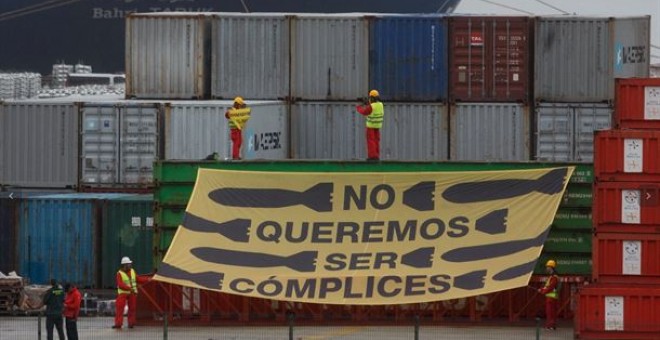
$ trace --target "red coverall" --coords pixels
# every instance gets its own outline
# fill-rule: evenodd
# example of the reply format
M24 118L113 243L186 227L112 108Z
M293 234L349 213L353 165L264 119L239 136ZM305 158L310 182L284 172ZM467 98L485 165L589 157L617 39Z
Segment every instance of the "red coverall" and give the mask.
M555 298L546 296L545 299L545 305L546 319L545 328L554 329L556 328L556 322L558 311L558 297ZM548 278L548 280L543 288L539 289L539 293L543 294L547 294L555 290L558 286L559 278L555 273Z
M129 294L118 294L115 303L116 303L115 326L117 328L121 328L123 323L123 315L126 304L128 304L128 323L129 327L133 327L136 323L136 315L137 291ZM129 286L124 283L121 275L118 270L116 277L117 288L128 291L133 291L132 287ZM150 279L136 275L136 280L138 284L146 283ZM131 268L129 272L124 272L131 278L131 272L135 271Z
M380 159L380 129L374 128L366 128L367 149L368 153L368 159ZM369 116L372 112L372 108L370 104L362 106L357 106L356 109L359 113L365 116Z

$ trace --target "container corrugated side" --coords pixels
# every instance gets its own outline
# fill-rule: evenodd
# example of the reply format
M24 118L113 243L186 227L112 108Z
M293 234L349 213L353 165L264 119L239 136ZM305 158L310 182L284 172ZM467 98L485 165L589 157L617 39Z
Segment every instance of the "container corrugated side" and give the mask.
M650 50L649 29L650 17L620 18L571 17L540 17L536 19L535 36L535 64L534 87L536 101L563 102L597 102L612 101L614 97L614 77L647 77L649 73L648 54Z
M551 230L547 237L543 247L543 252L562 253L583 253L590 254L592 251L592 234L591 230L582 231L570 230Z
M289 85L290 65L289 61L290 45L290 30L289 19L283 15L261 15L252 13L244 15L217 15L213 17L212 32L212 97L229 99L239 95L245 98L272 99L280 99L288 97L290 90Z
M20 275L29 278L31 283L38 284L47 284L52 277L61 282L70 282L82 287L95 287L97 283L99 253L97 245L99 231L98 216L98 207L95 200L91 198L96 196L71 194L73 195L54 195L33 197L22 200L19 204L18 227L18 258Z
M530 94L530 69L532 45L531 26L532 19L528 17L484 16L452 16L449 21L450 85L450 100L466 102L528 102Z
M615 126L620 129L660 129L660 78L632 78L630 79L616 79L615 98Z
M11 186L39 188L72 188L76 186L78 181L78 111L74 103L64 103L29 101L19 101L8 103L0 103L0 184Z
M366 97L368 93L369 61L369 44L368 21L363 15L348 14L326 15L300 14L292 18L291 27L291 96L296 99L305 100L355 100Z
M660 233L660 183L654 182L597 182L594 186L594 201L593 205L594 227L596 232L617 232L629 234L634 233Z
M216 151L221 159L231 158L231 144L228 125L224 114L233 104L229 101L206 101L202 102L171 102L165 103L164 127L164 159L197 160L203 159ZM282 101L260 101L256 102L246 101L251 110L251 117L243 131L243 140L242 151L243 159L284 159L288 157L289 141L289 107L287 103Z
M615 233L597 232L593 241L593 260L594 266L593 277L596 282L603 283L622 284L639 283L660 286L660 239L660 233L644 234L632 234L623 232Z
M125 93L128 98L152 99L199 99L209 97L211 85L210 78L211 73L210 56L211 23L210 16L202 14L159 13L155 14L131 14L126 19L126 49L125 53L126 77Z
M80 185L93 187L104 186L149 186L152 181L152 170L153 162L158 159L160 153L159 146L159 131L158 124L161 108L161 104L153 103L129 101L117 101L115 102L90 102L82 103L80 109L81 121L81 172Z
M152 250L153 236L153 195L136 195L125 197L121 197L104 201L102 207L101 232L100 236L101 244L101 288L116 288L115 277L120 264L122 256L128 256L133 262L132 266L138 274L144 274L152 272L153 254Z
M365 118L356 112L355 103L321 102L298 102L292 106L291 123L292 127L291 140L291 154L293 159L325 159L348 160L366 158ZM439 104L386 103L380 148L382 160L447 160L447 118L446 105Z
M611 105L602 103L538 103L535 108L536 124L536 140L535 159L541 161L570 162L592 162L594 153L593 138L594 131L610 129L613 112Z
M579 290L577 305L578 309L575 316L575 337L581 339L657 339L660 332L660 286L644 286L627 284L623 286L615 285L592 284Z
M446 76L448 72L447 41L447 17L436 15L419 16L415 14L405 16L392 16L376 17L370 20L369 63L369 88L378 89L381 99L387 102L392 101L423 101L430 102L447 101L448 82Z
M594 160L595 174L598 181L656 182L660 181L660 140L660 131L646 130L625 130L616 129L595 132L595 156Z
M529 107L519 103L458 103L451 106L450 111L450 159L458 161L523 161L529 159L530 115Z

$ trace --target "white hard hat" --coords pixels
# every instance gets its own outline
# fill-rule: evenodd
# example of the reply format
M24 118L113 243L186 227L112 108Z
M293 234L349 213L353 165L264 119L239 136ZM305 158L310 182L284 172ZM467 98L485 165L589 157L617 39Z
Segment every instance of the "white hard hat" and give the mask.
M129 257L126 256L121 259L121 263L122 265L125 264L132 264L132 262Z

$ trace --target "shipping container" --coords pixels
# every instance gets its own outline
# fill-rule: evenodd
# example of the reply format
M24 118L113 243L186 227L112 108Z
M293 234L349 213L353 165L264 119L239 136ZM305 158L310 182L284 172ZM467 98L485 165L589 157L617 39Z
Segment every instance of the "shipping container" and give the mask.
M660 332L660 286L621 285L599 285L590 285L581 289L578 296L578 310L575 317L575 337L581 339L658 339Z
M547 252L545 248L544 248L534 269L534 274L547 274L545 265L548 260L554 260L557 264L556 268L561 276L574 275L591 276L592 272L592 255L589 253L557 253Z
M164 104L163 134L162 139L165 159L194 160L200 160L217 151L219 159L231 159L231 144L227 120L223 114L233 105L233 101L171 101ZM288 157L289 147L289 107L287 103L282 101L245 101L251 109L251 117L243 131L242 158L247 160L256 159L284 159Z
M530 114L529 107L522 104L512 103L458 103L451 106L450 111L450 159L458 161L522 161L529 160L530 154Z
M74 188L78 181L78 111L73 103L34 100L32 101L12 101L0 103L0 135L2 139L0 146L0 185L7 186L41 188Z
M94 187L143 187L151 185L153 162L158 159L160 154L159 142L159 118L162 106L156 103L129 101L85 102L80 105L81 127L81 143L80 156L81 162L80 185Z
M389 15L375 17L369 20L369 89L378 89L381 99L385 101L446 102L448 87L447 76L448 72L447 33L447 18L439 15Z
M639 283L660 286L660 233L648 234L632 234L623 232L615 233L597 232L593 241L593 277L596 282L618 284Z
M616 108L614 117L616 129L660 129L660 78L631 78L629 79L616 79L615 98L615 106Z
M593 200L593 190L591 185L574 185L568 186L561 201L560 206L564 207L579 208L591 208Z
M201 99L210 97L211 85L211 18L208 14L172 13L147 13L131 14L126 17L126 47L125 51L126 79L125 92L127 98L151 99Z
M649 71L650 35L650 16L625 18L558 16L542 16L535 19L535 33L534 96L536 101L551 102L605 102L614 100L614 78L648 77Z
M113 198L103 201L102 206L100 235L101 245L101 288L116 288L116 275L122 256L128 256L133 262L132 266L139 275L153 272L153 257L152 248L154 223L153 218L153 195L130 195L123 197Z
M17 245L16 228L17 201L18 197L14 200L12 192L0 192L0 250L0 272L7 274L12 271L17 270L16 265L16 249ZM10 193L12 197L10 198Z
M365 118L356 112L356 103L344 102L299 102L292 105L291 120L291 156L295 159L326 159L343 160L366 159ZM446 160L448 139L446 106L442 104L386 103L384 120L381 132L381 142L380 146L381 160L414 160L421 161Z
M362 14L298 14L291 19L291 95L294 99L309 100L356 100L360 98L366 98L368 94L369 68L369 38L368 19Z
M594 187L594 202L593 206L594 226L596 232L644 233L660 233L660 202L659 198L660 188L660 183L638 182L597 182Z
M563 207L558 209L557 213L555 215L552 226L553 230L569 230L592 231L592 212L591 207L581 208L567 208Z
M123 196L123 194L61 194L30 197L21 200L18 207L19 211L17 223L18 243L18 271L20 275L29 278L32 284L47 284L52 277L61 282L71 282L82 288L98 287L100 253L99 249L100 217L99 201Z
M551 230L543 246L543 252L560 253L586 253L588 254L592 252L592 234L591 230L587 231L579 231Z
M532 45L531 28L532 19L528 17L484 16L452 16L449 21L450 85L450 100L466 102L528 102L531 88L530 78L531 52Z
M246 98L271 99L281 99L289 96L289 82L290 66L289 62L290 44L290 27L288 17L284 15L251 13L245 14L222 13L213 16L212 27L211 59L212 65L212 97L217 98L223 98L227 99L239 96Z
M599 182L610 181L617 181L660 182L660 136L660 131L644 130L606 130L597 132L594 139L595 147L594 169L596 173L596 177Z
M536 129L535 137L536 141L535 159L541 161L578 162L593 162L593 135L594 131L607 129L611 128L612 108L609 104L587 103L540 103L535 107Z
M560 211L566 204L591 207L591 185L593 170L591 166L585 164L537 163L522 162L518 163L407 162L332 162L316 160L312 161L291 160L281 161L221 162L189 161L169 161L156 161L154 171L154 225L155 229L154 242L154 266L158 265L169 246L179 225L182 221L198 172L200 168L231 170L285 172L412 172L467 171L531 169L554 167L562 165L570 165L576 168L574 174L569 180L568 191L577 190L570 200L563 200L560 204Z

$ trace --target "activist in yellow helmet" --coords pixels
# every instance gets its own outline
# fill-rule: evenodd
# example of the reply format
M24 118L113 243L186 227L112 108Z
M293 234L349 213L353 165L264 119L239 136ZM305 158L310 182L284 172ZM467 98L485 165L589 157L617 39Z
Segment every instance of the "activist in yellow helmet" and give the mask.
M368 102L366 102L361 107L360 105L356 106L357 112L366 117L366 132L368 161L375 161L380 160L380 132L383 124L384 112L384 108L383 104L380 100L378 90L372 89L369 93L369 97Z
M373 89L369 92L369 96L372 97L379 97L379 92L377 90Z
M546 267L556 268L556 262L553 260L548 260L546 263Z
M556 322L558 311L558 304L560 284L560 279L556 270L557 262L551 259L546 262L546 271L549 275L543 287L538 290L539 293L545 295L545 303L546 321L545 326L546 330L556 330Z
M228 120L228 124L230 129L230 133L232 144L232 159L236 160L240 160L241 158L240 152L242 143L242 131L250 117L251 111L245 103L242 97L238 96L234 98L233 107L226 111L225 116Z

